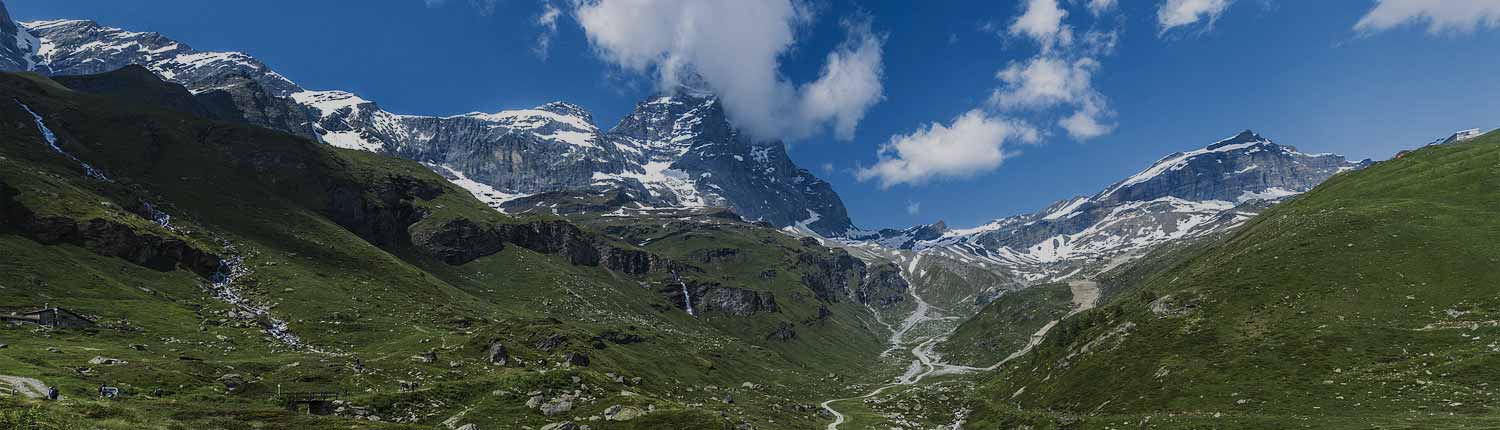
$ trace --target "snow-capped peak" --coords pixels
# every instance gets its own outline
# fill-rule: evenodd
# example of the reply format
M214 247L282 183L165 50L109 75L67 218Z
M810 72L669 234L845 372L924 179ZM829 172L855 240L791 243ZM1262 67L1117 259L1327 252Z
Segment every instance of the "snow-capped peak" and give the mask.
M351 109L362 105L372 103L351 93L340 91L303 91L291 95L294 101L302 105L318 110L323 118L331 116L343 109Z

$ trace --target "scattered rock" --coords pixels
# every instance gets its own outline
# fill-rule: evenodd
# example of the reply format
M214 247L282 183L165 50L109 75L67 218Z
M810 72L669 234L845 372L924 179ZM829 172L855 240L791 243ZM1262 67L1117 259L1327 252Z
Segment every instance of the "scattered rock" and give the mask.
M618 405L614 405L603 411L603 418L608 421L628 421L642 416L645 412L635 407Z
M540 411L546 416L556 416L567 412L571 410L573 406L571 396L564 396L551 400L540 406Z
M545 352L549 352L564 343L566 338L560 335L554 334L536 342L535 347L537 349Z
M437 358L437 354L434 350L430 350L422 354L411 357L415 361L426 364L430 364L436 362Z
M541 395L532 395L525 404L529 408L536 408L542 405L545 400Z
M456 430L478 430L478 426L474 424L470 423L458 427Z
M487 361L492 364L504 367L509 365L511 360L507 348L502 344L497 342L490 345L487 351L486 358Z
M564 360L568 365L574 366L587 367L591 363L589 358L586 354L574 352L576 353L569 353L565 355Z
M227 374L218 378L217 382L222 383L227 392L234 393L239 391L245 385L245 380L240 374Z
M576 423L569 421L564 422L560 422L548 424L542 427L541 430L580 430L580 427Z
M97 356L89 360L89 364L98 365L118 365L127 364L126 361L114 358L108 358L100 356Z

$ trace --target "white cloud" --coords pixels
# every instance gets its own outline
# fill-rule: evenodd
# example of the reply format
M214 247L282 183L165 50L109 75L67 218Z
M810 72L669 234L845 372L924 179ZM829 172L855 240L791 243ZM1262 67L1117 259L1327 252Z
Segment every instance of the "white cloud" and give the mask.
M1078 110L1072 115L1062 119L1058 123L1072 138L1079 140L1086 140L1096 138L1112 132L1116 128L1114 124L1102 122L1104 118L1113 117L1113 112L1108 109L1102 96L1096 93L1086 96Z
M861 181L877 180L883 189L899 184L921 185L933 179L948 178L966 178L998 168L1004 160L1016 154L1005 147L1011 142L1036 142L1039 133L1027 124L990 115L978 110L971 110L961 115L948 124L931 123L909 134L894 136L878 150L879 161L871 167L858 169L855 176Z
M1103 14L1112 10L1118 6L1117 0L1089 0L1087 6L1089 10L1093 15L1098 16L1103 15Z
M916 215L920 214L921 210L921 202L908 201L907 203L906 210L909 215Z
M834 164L825 162L820 167L820 169L825 175L832 174L835 170Z
M1085 140L1100 137L1113 131L1117 126L1109 121L1114 115L1105 96L1095 89L1092 79L1101 66L1097 58L1112 54L1119 41L1119 30L1091 29L1075 40L1073 28L1065 20L1071 15L1063 7L1087 7L1096 18L1117 8L1116 0L1029 0L1024 10L1002 32L994 21L985 21L979 29L1006 37L1023 37L1038 42L1039 51L1025 60L1014 61L994 74L1001 85L992 91L984 106L964 113L947 124L930 123L908 134L892 136L877 152L878 161L872 166L855 170L856 179L862 182L876 179L883 190L899 184L920 185L936 179L968 178L999 168L1005 160L1020 153L1009 149L1015 143L1034 143L1047 133L1031 124L1054 124L1075 140Z
M1438 34L1450 31L1457 33L1470 33L1482 27L1500 28L1500 1L1490 0L1376 0L1377 5L1356 23L1354 30L1364 33L1384 31L1401 25L1426 23L1428 33Z
M1208 27L1212 25L1233 2L1233 0L1165 0L1158 6L1157 17L1159 34L1164 34L1171 29L1190 25L1206 20Z
M1050 51L1053 47L1070 45L1072 41L1072 28L1062 23L1068 13L1060 7L1057 0L1029 0L1026 8L1020 16L1008 27L1008 33L1014 36L1027 36L1041 44L1043 51Z
M542 27L542 31L537 38L536 44L533 48L533 52L544 61L548 58L551 39L557 34L557 21L561 14L561 10L555 6L549 1L544 1L542 13L538 16L535 22L538 26Z
M1087 140L1107 134L1115 128L1104 121L1113 114L1105 97L1092 87L1092 76L1101 64L1092 58L1086 57L1071 60L1043 55L1024 62L1014 62L996 74L1005 85L993 92L989 100L992 106L1002 110L1045 110L1062 107L1073 109L1075 113L1057 122L1072 137L1078 140Z
M444 0L424 0L425 5L430 8L439 7L445 4L447 2Z
M1045 109L1061 104L1076 102L1092 91L1091 79L1093 71L1099 67L1099 63L1089 58L1071 61L1055 57L1039 56L1024 62L1013 62L1006 68L995 74L1005 85L991 94L990 103L1002 108Z
M848 139L868 109L883 98L883 37L872 33L868 21L846 22L847 40L828 55L818 79L799 86L780 74L781 59L794 46L799 28L811 22L812 11L794 0L579 0L573 12L600 58L633 72L653 75L663 89L673 89L691 74L721 98L727 113L737 126L760 138L803 139L830 127L839 138Z
M882 39L871 33L868 21L860 23L849 23L845 25L851 35L843 46L828 54L821 76L815 81L803 86L801 102L803 120L815 125L831 121L836 136L843 140L851 140L856 128L868 108L883 98L883 66Z

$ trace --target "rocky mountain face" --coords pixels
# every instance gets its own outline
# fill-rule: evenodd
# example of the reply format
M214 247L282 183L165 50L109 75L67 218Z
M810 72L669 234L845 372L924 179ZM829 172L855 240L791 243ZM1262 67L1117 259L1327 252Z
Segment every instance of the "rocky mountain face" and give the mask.
M191 91L201 105L234 112L229 119L284 131L337 146L395 155L424 163L494 207L520 196L563 190L626 190L631 197L658 207L728 207L747 219L806 228L823 235L840 236L853 229L846 211L832 186L791 162L782 143L755 141L732 127L714 95L682 91L650 97L612 129L601 129L586 109L561 101L534 108L443 117L400 115L386 111L375 103L343 91L308 91L247 54L235 52L203 52L157 33L127 31L84 20L35 21L18 25L5 16L0 27L0 70L27 70L57 76L95 74L138 65Z
M10 72L35 70L41 62L36 53L41 47L41 42L37 37L13 21L7 11L0 4L0 71Z
M1164 242L1200 237L1233 228L1283 198L1305 192L1335 174L1369 165L1371 161L1351 162L1335 154L1305 154L1292 147L1277 144L1253 132L1248 130L1200 149L1172 154L1137 174L1123 180L1094 195L1060 201L1039 212L1000 219L974 229L948 230L942 224L865 235L862 239L909 249L940 251L1010 266L1031 281L1057 280L1088 271L1105 269Z

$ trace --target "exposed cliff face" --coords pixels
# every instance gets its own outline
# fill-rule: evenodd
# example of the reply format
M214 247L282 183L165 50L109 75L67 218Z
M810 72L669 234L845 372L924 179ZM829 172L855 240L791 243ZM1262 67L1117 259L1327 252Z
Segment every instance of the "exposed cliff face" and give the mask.
M866 276L863 280L862 285L853 292L858 302L880 308L884 308L904 301L909 297L908 290L910 286L902 276L899 267L891 263L881 263L870 267Z
M23 69L58 75L93 74L137 64L192 91L201 106L232 120L284 131L337 146L390 154L425 163L494 206L515 197L564 190L623 190L634 199L655 206L729 208L748 219L765 221L779 227L801 226L824 235L841 237L853 229L846 210L831 185L792 163L781 142L756 142L732 127L715 96L685 93L654 96L637 104L636 110L610 131L600 129L586 109L560 101L529 109L439 117L392 114L372 102L342 91L307 91L245 53L202 52L156 33L139 33L101 26L89 20L33 21L17 28L20 34L33 35L47 48ZM0 69L4 58L23 59L0 51Z
M729 287L713 282L706 283L694 280L685 280L682 284L670 283L662 287L659 292L680 309L685 311L690 308L697 314L717 312L739 317L746 317L761 313L775 313L780 311L773 294L769 292L762 292L741 288Z
M32 210L16 200L17 190L0 181L0 226L43 244L51 245L66 244L78 246L103 256L119 258L141 266L160 271L171 271L180 267L208 279L219 268L222 260L217 255L193 246L180 239L139 232L129 226L101 218L90 219L82 222L67 217L39 217Z
M803 272L802 283L813 291L816 298L821 301L837 303L847 296L858 286L854 283L866 278L866 264L843 249L830 249L818 246L808 248L797 256L797 267Z

